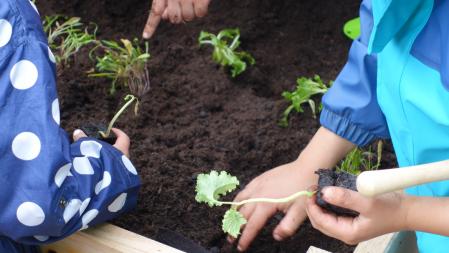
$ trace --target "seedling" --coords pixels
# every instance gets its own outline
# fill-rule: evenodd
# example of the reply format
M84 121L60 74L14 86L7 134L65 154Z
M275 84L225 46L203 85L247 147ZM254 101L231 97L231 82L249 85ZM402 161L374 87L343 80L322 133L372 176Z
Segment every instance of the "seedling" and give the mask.
M316 107L314 99L313 101L312 96L319 94L323 94L327 92L332 83L330 82L328 85L324 84L319 75L315 75L312 80L312 78L301 77L297 79L297 83L296 90L292 91L293 92L285 91L281 94L287 101L291 103L283 113L281 120L279 122L280 127L287 127L289 114L294 110L297 112L303 113L304 111L301 104L308 103L312 111L313 118L316 118L316 112L320 110L322 106Z
M147 63L150 57L148 42L145 42L145 49L141 48L137 39L134 39L133 43L125 38L121 40L122 45L114 41L102 41L100 47L104 49L104 56L96 58L97 62L96 66L97 70L97 73L90 74L91 77L105 77L111 79L112 81L110 92L111 94L115 94L117 83L129 88L134 95L140 96L148 90L150 85L149 74L147 68Z
M337 171L343 171L355 175L359 175L362 171L373 170L377 170L380 166L382 155L383 142L378 140L377 147L377 154L373 153L371 147L367 150L362 149L360 148L356 148L350 152L340 164L337 168Z
M43 22L43 27L48 36L48 43L51 49L56 52L55 57L57 63L68 64L70 58L76 54L82 47L92 43L96 43L96 32L97 28L94 24L92 29L84 26L79 17L74 17L70 18L58 15L46 16Z
M240 45L240 33L239 29L224 29L218 33L218 35L203 31L200 34L198 39L200 46L207 44L212 45L214 49L212 56L213 60L217 63L224 67L230 67L232 77L235 77L247 69L247 64L254 65L256 60L248 53L244 51L236 51Z
M246 220L241 213L237 210L239 206L249 203L261 202L272 203L286 203L292 201L301 196L306 196L311 197L316 193L312 191L300 191L284 198L275 199L273 198L257 198L249 199L238 202L220 201L219 198L236 189L239 184L238 179L224 171L218 172L213 170L208 174L201 174L197 176L196 193L196 201L200 203L205 203L212 207L216 206L229 205L231 206L224 215L222 222L222 228L224 232L236 238L240 233L240 229L242 225L246 224Z

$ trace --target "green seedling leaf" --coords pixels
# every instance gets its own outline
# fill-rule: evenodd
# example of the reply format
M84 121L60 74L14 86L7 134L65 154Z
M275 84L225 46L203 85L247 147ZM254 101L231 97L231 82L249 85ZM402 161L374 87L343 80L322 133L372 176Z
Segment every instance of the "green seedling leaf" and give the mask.
M225 214L222 221L222 230L226 233L230 235L235 238L237 238L240 233L240 229L243 225L247 223L247 221L240 212L233 208L230 208Z
M360 36L361 32L361 28L360 17L357 17L346 22L343 28L343 31L346 36L351 39L354 40Z
M326 93L331 85L331 81L328 85L324 84L320 77L321 76L316 75L312 78L308 78L302 77L297 79L297 85L295 91L283 91L282 95L290 104L287 108L283 113L282 117L279 123L280 126L284 127L288 127L288 117L292 110L300 113L304 112L302 105L305 103L309 104L310 108L311 108L313 117L316 118L317 111L320 111L321 104L317 107L315 103L312 98L313 96Z
M343 171L355 175L359 175L363 171L377 170L381 166L382 149L382 145L383 145L382 141L378 141L377 148L377 153L372 152L372 148L370 146L368 149L358 148L353 149L341 162L339 166L336 167L338 171Z
M203 31L200 34L198 39L200 46L207 44L213 46L214 48L212 55L212 59L217 63L224 67L229 67L231 70L231 74L233 78L240 74L246 70L248 64L253 65L255 64L255 59L248 53L244 51L237 51L240 44L240 33L239 29L225 29L221 31L217 35Z
M75 57L76 53L83 47L90 44L97 44L96 35L97 26L94 23L90 26L85 26L79 17L68 17L57 15L52 16L47 16L44 18L43 25L44 30L47 34L48 43L50 48L55 52L55 57L57 64L62 64L67 65L72 57Z
M149 74L147 68L147 63L150 58L150 55L148 51L148 44L146 41L144 50L141 48L137 39L132 42L126 39L121 39L121 44L114 41L101 41L100 45L91 51L91 55L98 49L103 49L103 55L96 58L96 72L88 74L91 77L105 77L112 80L110 92L111 94L115 93L117 84L129 88L130 93L140 98L149 91L150 85Z
M219 172L215 171L212 171L208 174L201 174L197 176L196 194L195 198L197 202L202 203L207 203L210 207L223 205L219 200L220 197L225 195L229 192L233 191L239 184L238 179L224 171Z

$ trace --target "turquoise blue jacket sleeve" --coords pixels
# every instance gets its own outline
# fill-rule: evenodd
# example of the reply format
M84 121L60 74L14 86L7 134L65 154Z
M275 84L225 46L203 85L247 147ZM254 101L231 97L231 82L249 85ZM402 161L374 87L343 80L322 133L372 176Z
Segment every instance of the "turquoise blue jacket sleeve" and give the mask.
M1 0L0 5L0 74L0 161L0 241L7 238L19 243L32 244L45 243L61 239L77 231L111 219L135 206L139 184L139 178L133 165L121 152L110 145L95 139L87 138L71 143L66 133L60 127L60 115L56 87L56 69L54 57L46 42L38 12L28 0ZM12 252L8 250L0 248L0 252ZM14 245L2 242L0 245Z
M360 9L361 27L362 33L360 37L354 41L350 49L348 61L330 89L323 97L323 110L320 117L321 125L342 137L360 146L368 144L375 139L384 138L389 138L388 130L385 118L377 102L376 85L377 60L375 54L368 54L367 50L373 23L371 1L363 1Z

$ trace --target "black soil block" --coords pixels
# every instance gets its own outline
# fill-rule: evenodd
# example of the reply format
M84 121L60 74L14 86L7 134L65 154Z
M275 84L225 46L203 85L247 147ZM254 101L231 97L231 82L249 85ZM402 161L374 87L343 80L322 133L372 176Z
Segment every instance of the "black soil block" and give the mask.
M336 206L328 203L322 199L322 194L321 190L327 186L334 186L346 188L357 192L356 183L356 176L345 172L338 172L332 169L318 169L315 173L319 175L317 195L316 200L317 204L325 209L334 213L338 215L345 216L349 216L354 217L359 215L359 213L355 211L348 209Z

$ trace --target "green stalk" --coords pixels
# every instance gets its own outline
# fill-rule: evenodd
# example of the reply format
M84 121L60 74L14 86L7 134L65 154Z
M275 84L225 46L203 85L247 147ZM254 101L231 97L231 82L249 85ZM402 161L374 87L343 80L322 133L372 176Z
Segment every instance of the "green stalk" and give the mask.
M312 196L317 192L315 191L301 191L284 198L254 198L245 200L238 202L228 202L216 201L221 204L237 206L237 207L248 203L262 202L271 203L286 203L291 201L301 196L313 197Z
M128 107L135 101L138 103L138 98L135 96L129 94L123 99L126 101L127 101L121 108L114 116L110 122L108 127L106 133L102 131L99 131L103 138L107 138L109 135L113 126L117 120L120 116L126 109Z

